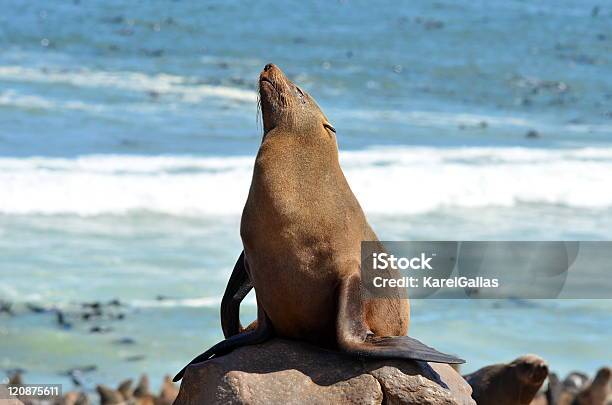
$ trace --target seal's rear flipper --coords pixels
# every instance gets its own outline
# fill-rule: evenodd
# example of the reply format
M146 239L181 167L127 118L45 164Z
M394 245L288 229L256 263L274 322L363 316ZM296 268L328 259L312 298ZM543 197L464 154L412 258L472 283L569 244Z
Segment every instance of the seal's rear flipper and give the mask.
M228 338L239 333L243 330L240 320L239 314L240 310L240 304L253 287L253 286L246 268L245 255L243 250L240 255L234 267L221 302L221 323L225 338Z
M346 352L362 357L381 358L396 358L416 360L439 363L458 364L465 363L465 360L459 358L454 356L442 353L413 338L406 336L399 336L379 337L368 335L364 343L353 343L347 347Z
M173 382L176 382L182 379L185 372L190 365L203 362L213 357L217 357L228 353L238 347L262 343L270 339L273 334L273 330L265 312L258 307L258 316L257 327L253 330L241 333L233 336L218 343L203 353L196 357L190 362L174 377Z
M342 281L339 292L337 324L337 342L340 349L344 352L362 357L379 358L397 358L442 363L458 364L466 362L457 357L442 353L413 338L406 336L398 336L378 337L370 334L365 322L359 275L354 275Z

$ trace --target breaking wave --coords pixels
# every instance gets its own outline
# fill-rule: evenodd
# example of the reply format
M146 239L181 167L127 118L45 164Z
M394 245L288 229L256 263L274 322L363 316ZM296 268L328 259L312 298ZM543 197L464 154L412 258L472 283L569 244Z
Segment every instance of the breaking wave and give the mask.
M609 175L612 171L612 148L549 149L513 148L454 148L402 147L398 148L379 148L341 153L341 164L348 180L366 213L398 215L428 212L445 207L478 207L497 206L510 207L521 203L538 204L551 204L583 208L612 208L612 189L609 185ZM0 214L72 214L84 216L104 214L122 215L135 211L148 211L180 216L239 215L246 199L252 174L253 157L126 156L121 155L89 155L70 159L40 157L22 158L0 158L0 183L2 187L0 202Z

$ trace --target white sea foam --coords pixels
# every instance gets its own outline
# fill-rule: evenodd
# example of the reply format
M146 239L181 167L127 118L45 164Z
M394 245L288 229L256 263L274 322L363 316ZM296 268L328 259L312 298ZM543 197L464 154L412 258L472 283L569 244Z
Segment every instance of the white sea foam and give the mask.
M95 111L102 111L106 109L104 105L80 102L82 101L61 101L30 94L21 94L12 90L8 90L0 92L0 106L13 107L28 110L32 109L37 110L67 110L86 111L90 112Z
M445 207L460 207L513 206L520 203L554 204L583 208L612 208L612 189L609 175L612 171L612 148L546 149L510 148L404 148L379 148L341 153L342 166L352 188L367 213L400 215L433 211ZM253 157L192 157L170 156L149 157L141 156L91 155L72 159L40 158L0 158L0 212L7 214L74 214L78 215L121 214L142 210L177 215L239 215L246 198L251 178Z
M352 117L369 120L389 120L415 126L434 127L441 127L478 126L483 123L497 127L536 128L553 133L561 131L580 133L612 133L612 126L607 124L561 124L549 121L522 116L467 113L460 113L444 111L432 111L412 110L408 111L380 110L356 110L344 110L339 112L346 121Z
M57 68L39 69L20 66L5 65L0 67L0 80L17 82L59 84L90 88L111 88L124 90L154 93L162 95L173 95L181 97L182 101L189 102L198 102L203 99L212 97L244 102L256 102L256 95L254 91L235 87L210 85L198 83L196 79L182 76L162 73L156 74L147 74L139 72L121 71L99 71L82 68L71 70Z

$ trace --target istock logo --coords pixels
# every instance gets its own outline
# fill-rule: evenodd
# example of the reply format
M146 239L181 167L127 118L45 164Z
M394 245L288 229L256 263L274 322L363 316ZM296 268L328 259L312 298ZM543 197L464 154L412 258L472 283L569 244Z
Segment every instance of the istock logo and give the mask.
M524 299L612 299L612 277L605 277L610 271L612 260L612 241L361 241L361 280L367 296L372 298L395 297L399 294L405 293L413 298Z
M398 258L391 254L385 253L373 253L373 270L384 270L388 269L401 270L413 269L414 270L433 270L429 263L433 257L427 257L426 253L421 253L420 256L410 257L412 258L402 257Z

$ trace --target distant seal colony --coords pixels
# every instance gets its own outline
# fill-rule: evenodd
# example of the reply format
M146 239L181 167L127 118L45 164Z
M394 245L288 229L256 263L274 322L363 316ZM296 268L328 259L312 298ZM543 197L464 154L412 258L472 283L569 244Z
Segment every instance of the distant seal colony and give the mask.
M239 346L261 343L275 336L306 341L319 346L362 357L411 359L445 363L463 363L462 359L441 353L406 335L409 327L409 304L403 289L391 290L391 298L367 299L362 292L360 269L360 242L378 240L348 184L339 164L335 130L312 97L289 80L277 66L268 63L259 76L259 92L264 134L255 162L251 186L241 219L241 235L244 249L235 266L223 298L221 312L222 326L226 339L195 358L189 364L205 361L213 356L219 356ZM255 288L258 310L257 320L243 331L239 319L239 304L253 286ZM173 380L180 380L187 366Z

